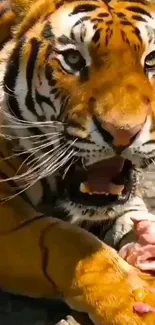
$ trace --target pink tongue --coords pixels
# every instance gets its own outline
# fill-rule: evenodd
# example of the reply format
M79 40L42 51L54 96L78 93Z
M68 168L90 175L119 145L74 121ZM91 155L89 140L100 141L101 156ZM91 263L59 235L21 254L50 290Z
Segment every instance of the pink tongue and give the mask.
M141 315L151 312L155 312L155 309L148 305L142 302L137 302L137 304L136 302L134 306L134 310L137 314Z
M112 178L113 179L122 171L124 164L124 159L118 156L116 156L116 157L104 160L91 166L88 168L87 177L87 182L84 183L88 189L88 191L93 193L94 192L100 193L104 192L108 194L110 194L109 193L114 195L119 194L121 193L124 187L124 185L117 185L112 182Z

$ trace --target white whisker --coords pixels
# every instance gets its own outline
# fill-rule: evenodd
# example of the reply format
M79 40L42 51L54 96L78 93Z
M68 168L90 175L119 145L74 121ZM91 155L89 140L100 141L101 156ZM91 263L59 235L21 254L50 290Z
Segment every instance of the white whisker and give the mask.
M50 132L45 134L37 135L21 136L19 136L21 137L12 135L4 134L5 133L0 134L0 135L5 137L6 139L10 140L17 139L18 141L19 137L21 139L35 139L46 138L47 141L47 136L56 136L61 134L63 133L56 131L58 132ZM33 143L35 143L34 141Z
M17 175L17 171L15 175L16 176L13 176L9 178L5 179L1 179L0 182L0 183L3 182L4 182L12 180L18 180L26 177L30 172L29 170L24 173ZM36 152L40 151L45 148L46 148L51 145L52 145L53 141L52 140L50 144L50 141L49 143L36 147L38 148L31 153L36 154ZM25 153L29 152L30 153L32 149L25 151ZM19 166L18 173L20 168L21 170L21 168L23 164L23 161L20 167Z
M46 175L45 172L43 177L46 177L50 175L55 173L59 168L65 165L70 158L76 155L75 151L73 149L68 155L68 156L63 159L58 165L54 165L50 166L50 167L53 167L48 169L48 173Z
M62 178L63 180L66 176L69 170L73 164L79 160L79 157L74 158L76 157L74 157L69 165L69 166L66 167L63 174Z
M49 155L50 154L54 151L55 151L59 148L64 149L66 145L64 146L61 145L63 144L59 144L58 146L53 148L48 152L47 152L39 157L39 158L37 157L32 160L29 164L31 167L31 168L35 166L36 162L38 163L39 161L45 158L45 156ZM52 158L50 157L47 158L47 159L43 161L40 165L37 165L40 167ZM35 161L35 162L32 166L31 163L33 162Z

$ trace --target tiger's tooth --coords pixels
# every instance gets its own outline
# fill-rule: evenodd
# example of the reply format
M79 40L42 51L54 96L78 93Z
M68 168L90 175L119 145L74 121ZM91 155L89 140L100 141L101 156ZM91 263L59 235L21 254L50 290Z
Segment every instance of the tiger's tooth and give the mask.
M83 193L89 193L90 195L89 189L87 185L84 184L86 183L81 183L80 186L80 191Z
M84 183L81 183L80 186L80 192L82 193L86 193L90 195L96 195L94 194L99 195L104 195L108 196L110 193L102 191L103 192L94 191L90 191L89 187Z
M110 193L113 195L121 195L124 188L124 187L123 183L122 185L118 185L113 183L110 183Z

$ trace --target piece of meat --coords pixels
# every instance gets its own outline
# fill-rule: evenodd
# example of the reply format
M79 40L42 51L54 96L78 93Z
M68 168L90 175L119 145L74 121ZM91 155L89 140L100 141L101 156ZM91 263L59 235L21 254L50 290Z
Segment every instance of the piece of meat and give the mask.
M136 234L137 238L137 242L135 242L128 244L123 247L122 248L119 253L122 258L124 259L130 264L137 267L138 268L143 271L155 272L155 221L145 220L141 220L133 219Z
M134 224L137 240L137 242L133 242L123 246L119 253L121 257L127 261L130 264L138 268L143 271L155 272L155 220L149 221L151 220L146 220L140 219L139 216L137 220L137 218L132 218ZM141 292L135 293L135 298L138 298L136 303L134 304L133 308L136 313L140 316L142 316L147 313L154 312L155 312L155 308L152 307L146 304L145 303L145 297L144 293L140 291Z

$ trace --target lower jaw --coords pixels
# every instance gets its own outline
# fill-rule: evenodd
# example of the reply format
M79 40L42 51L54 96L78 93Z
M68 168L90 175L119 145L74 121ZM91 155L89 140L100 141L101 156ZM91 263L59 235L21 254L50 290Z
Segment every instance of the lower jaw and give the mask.
M123 205L128 204L128 200L127 200L123 202L119 202L121 201L116 199L116 200L110 203L110 202L103 204L103 202L100 204L96 204L99 202L89 202L85 200L79 200L78 198L74 199L69 196L65 193L64 196L59 197L58 202L57 200L57 205L59 212L58 216L62 215L63 219L69 222L71 221L76 223L80 223L84 221L96 223L100 222L113 220L117 218L120 213L122 213ZM132 197L128 198L132 200Z
M105 209L124 204L134 195L136 187L137 180L136 176L137 174L130 161L125 161L122 169L121 170L120 174L117 174L117 178L115 178L116 183L114 184L124 185L122 192L116 195L108 193L99 193L82 192L80 191L81 187L80 184L84 182L88 179L89 180L89 175L93 173L93 178L96 171L87 169L86 171L81 169L77 170L75 165L71 168L74 168L68 172L63 182L63 193L66 197L66 200L70 201L74 206L79 206L90 209L90 208L94 208L102 210ZM107 161L109 164L113 162L111 158L111 160L105 160L103 163ZM103 188L105 184L103 180ZM115 166L110 166L114 169ZM97 165L99 168L101 167Z
M108 207L123 204L124 204L129 200L131 192L129 192L125 195L120 197L116 195L93 195L86 194L73 192L74 191L70 191L67 196L69 197L69 200L75 204L79 205L80 204L84 206L91 207L97 207L95 208L103 207L101 208Z

